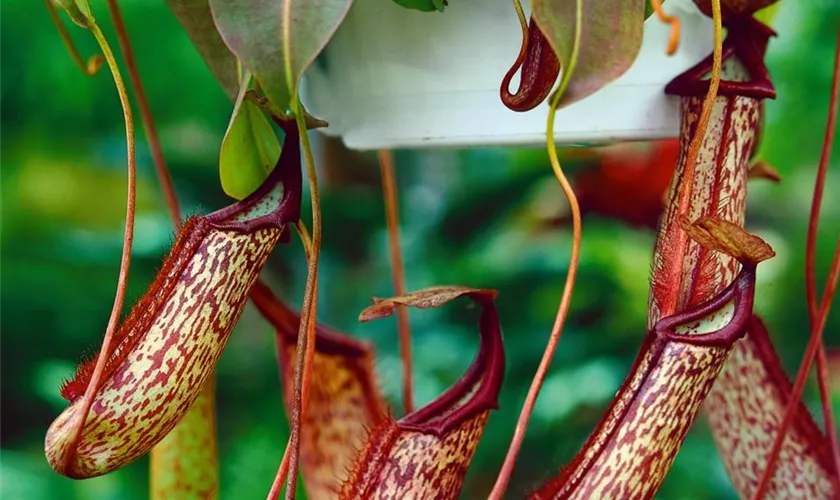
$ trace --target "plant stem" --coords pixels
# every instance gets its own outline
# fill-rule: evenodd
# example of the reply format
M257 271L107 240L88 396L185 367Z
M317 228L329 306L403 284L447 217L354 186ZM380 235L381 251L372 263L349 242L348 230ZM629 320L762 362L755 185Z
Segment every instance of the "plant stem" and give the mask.
M310 336L309 342L306 345L304 363L304 375L302 393L302 401L309 402L309 391L311 380L311 372L314 361L315 347L315 340L317 321L317 316L313 310L312 315L309 319L309 327L308 331ZM302 220L298 220L295 227L304 248L307 264L311 263L314 252L313 241L310 233L306 225ZM304 404L301 410L302 416L300 421L305 421L306 411L306 405ZM318 284L316 280L314 294L317 298L318 290Z
M45 4L53 22L57 29L61 37L64 44L78 68L87 76L92 76L99 72L103 61L103 57L100 53L92 56L85 62L68 32L63 22L60 18L56 10L52 0L45 0Z
M320 198L316 173L302 105L296 100L295 115L301 138L301 144L305 159L310 188L313 226L311 252L304 295L295 364L295 383L293 407L291 417L291 436L289 444L291 448L289 460L289 471L285 496L286 500L294 500L299 465L300 443L300 433L305 405L304 395L309 383L311 369L306 371L306 360L314 357L314 342L317 311L317 286L319 257L322 233L320 207Z
M404 296L406 291L404 268L401 251L399 228L399 214L398 199L392 153L387 150L381 150L378 155L381 172L387 224L393 287L395 296ZM403 368L403 397L404 413L409 415L413 410L413 376L411 346L411 332L407 308L403 306L397 306L397 313L400 351Z
M517 457L522 445L533 409L556 350L569 309L578 269L581 240L581 217L579 205L573 189L563 171L558 158L554 136L554 125L557 107L569 82L569 77L563 77L557 90L552 97L546 125L546 143L550 161L554 174L569 203L573 225L573 238L571 255L563 292L552 329L541 360L530 386L516 425L512 439L500 472L488 499L493 500L502 500L514 468ZM576 66L581 36L582 11L579 3L577 8L573 48L569 61L563 61L564 69L568 74L572 74Z
M121 103L125 125L127 146L127 187L126 220L116 294L102 346L97 362L81 403L80 420L76 427L73 441L77 442L81 438L83 429L106 365L111 355L111 345L122 310L124 302L130 267L133 239L136 198L136 176L135 135L133 118L127 91L115 58L106 38L92 17L90 29L101 48L110 71L113 77ZM75 449L75 445L68 448L68 453Z
M271 500L278 498L282 490L283 485L286 480L289 466L291 447L291 435L284 450L284 454L267 498ZM308 265L311 261L312 249L312 240L309 232L305 224L302 220L298 220L294 226L301 240L305 253ZM304 372L306 372L312 364L314 356L314 348L311 348L312 355L306 358L304 362ZM302 400L306 402L308 395L308 382L304 387ZM303 324L303 318L301 318L301 324Z
M840 461L829 388L829 378L826 355L822 335L837 285L838 275L840 275L840 238L838 241L829 275L819 309L817 309L815 269L815 262L817 230L827 168L829 163L837 116L838 89L840 85L840 30L839 32L835 54L827 123L816 180L810 215L806 249L806 296L808 304L811 333L785 412L783 419L767 460L766 467L762 475L753 498L757 500L763 498L772 480L784 440L790 427L813 361L817 358L817 372L823 413L835 470L840 479Z

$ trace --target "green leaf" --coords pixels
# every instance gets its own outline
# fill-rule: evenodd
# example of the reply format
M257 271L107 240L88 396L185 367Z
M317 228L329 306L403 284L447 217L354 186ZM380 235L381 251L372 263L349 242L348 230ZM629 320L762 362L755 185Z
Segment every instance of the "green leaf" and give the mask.
M54 4L66 12L72 21L76 24L86 29L90 28L94 21L94 20L90 6L87 0L53 0Z
M559 108L587 97L622 75L631 66L638 54L641 46L645 13L645 0L532 0L532 15L562 63L561 81L557 91L561 93Z
M268 176L278 160L280 153L280 145L270 123L258 106L245 98L251 75L246 75L242 83L242 87L238 96L228 128L222 142L220 153L220 175L222 187L226 194L237 199L244 198L256 190Z
M166 4L174 14L212 73L225 92L232 101L236 99L239 87L239 81L237 73L237 59L224 43L215 26L208 0L166 0Z
M405 8L425 12L443 11L446 5L445 0L392 0L397 4Z
M209 0L216 24L224 41L256 78L274 108L284 114L296 100L299 82L304 72L326 45L344 18L353 0Z

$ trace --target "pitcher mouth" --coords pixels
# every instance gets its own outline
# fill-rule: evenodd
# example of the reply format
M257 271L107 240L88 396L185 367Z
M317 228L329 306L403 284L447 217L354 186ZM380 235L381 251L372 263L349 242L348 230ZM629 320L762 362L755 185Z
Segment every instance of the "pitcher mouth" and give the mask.
M745 335L750 317L752 316L755 287L756 265L743 263L741 271L725 289L707 301L692 307L684 311L662 319L655 325L652 331L654 335L665 340L674 341L700 346L728 347ZM727 304L731 304L731 311L722 327L709 332L700 331L700 320L712 314L727 314ZM687 333L680 333L678 329L683 329Z

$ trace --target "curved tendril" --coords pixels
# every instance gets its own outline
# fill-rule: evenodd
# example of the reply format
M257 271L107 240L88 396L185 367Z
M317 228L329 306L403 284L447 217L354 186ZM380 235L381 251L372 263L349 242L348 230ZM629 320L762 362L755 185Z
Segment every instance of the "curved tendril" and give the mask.
M684 188L680 194L678 204L677 215L684 215L688 213L693 190L696 162L711 116L721 79L722 63L722 20L720 0L711 0L714 26L714 39L713 62L709 87L704 100L701 114L686 156L684 179ZM683 255L688 244L688 237L684 230L677 227L675 255ZM671 294L668 301L662 305L661 316L667 316L676 312L678 294ZM678 274L681 270L681 266L676 266L671 271ZM678 283L678 278L671 282Z
M573 241L569 267L561 300L549 338L540 363L535 374L519 416L510 445L500 472L489 496L489 500L501 500L509 482L520 449L525 435L530 417L557 347L569 309L578 269L581 239L581 217L579 205L573 189L563 171L558 158L554 135L554 122L558 105L566 89L569 79L563 78L552 98L547 120L546 133L546 143L552 169L559 184L569 202L573 225ZM580 29L575 29L574 49L568 62L565 66L569 74L573 73L576 65L581 34ZM578 8L576 26L580 26L582 14Z
M306 402L304 398L311 374L311 362L307 363L314 355L314 342L317 311L317 290L318 268L322 229L321 225L320 198L314 162L308 136L304 109L301 103L296 100L294 113L301 138L301 145L304 152L310 188L313 226L311 249L302 309L300 328L298 334L299 339L295 365L295 388L291 422L292 432L288 447L292 448L289 454L289 468L285 498L289 500L294 500L299 466L300 442L300 431Z
M102 376L112 353L112 343L124 302L130 266L133 239L136 198L136 168L134 132L134 122L126 88L114 55L106 38L92 16L90 29L101 49L115 83L122 107L125 124L127 145L127 189L126 218L117 289L101 350L89 383L82 398L81 410L78 414L80 422L71 441L78 442L81 438L87 416L94 402L94 396L99 387ZM74 453L75 445L67 449L69 454Z
M312 237L306 225L302 220L298 220L295 227L303 245L308 265L310 263L314 254ZM310 329L312 330L312 336L311 340L306 346L304 364L304 374L310 374L314 362L315 346L314 336L316 333L317 319L315 314L313 313ZM311 377L307 375L303 380L303 390L302 388L303 401L309 401L309 389L311 381ZM306 412L306 408L302 407L302 421ZM315 295L317 296L318 284L316 280L315 287Z
M811 335L788 402L783 419L767 460L766 467L762 475L753 498L762 499L772 480L784 440L790 427L814 358L817 358L820 393L826 430L830 440L835 472L840 468L838 460L838 451L830 398L827 388L828 384L828 371L822 334L836 290L838 277L840 273L840 238L837 245L819 309L816 303L815 261L816 241L816 233L827 167L829 162L837 115L838 91L840 84L840 30L839 30L834 62L828 118L809 220L806 255L806 291L811 327Z
M59 33L64 44L78 68L87 76L93 76L97 74L102 65L104 59L101 54L96 54L92 56L85 62L68 32L63 22L60 18L52 0L45 0L46 6L51 18Z
M108 0L108 3L128 69L131 82L137 96L138 104L153 158L161 189L164 195L170 216L177 231L181 226L179 202L172 183L171 176L164 158L160 142L148 102L136 64L121 14L115 0ZM272 490L274 499L278 496L286 477L289 463L289 451L287 447ZM311 253L311 242L304 221L298 220L295 226L303 241L308 260Z
M665 13L662 7L662 0L650 0L651 5L659 20L664 23L671 25L671 32L666 50L667 55L672 55L677 51L680 40L680 21L678 17Z
M386 214L394 296L404 296L406 292L405 277L400 244L398 198L392 153L387 150L380 150L378 156L380 165ZM411 332L407 308L400 305L397 310L397 315L400 351L403 368L403 397L404 413L408 416L413 410L413 377L411 345Z

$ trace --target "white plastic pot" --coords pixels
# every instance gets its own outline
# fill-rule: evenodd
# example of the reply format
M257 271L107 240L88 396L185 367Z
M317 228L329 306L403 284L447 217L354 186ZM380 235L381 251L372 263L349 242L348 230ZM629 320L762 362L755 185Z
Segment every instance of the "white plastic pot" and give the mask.
M526 113L512 112L500 102L499 83L519 52L522 34L510 0L451 0L443 13L423 13L402 8L390 0L357 0L320 60L307 71L303 97L311 113L331 123L324 133L341 136L348 148L366 150L383 148L464 147L495 145L537 145L544 142L547 102ZM668 0L664 5L665 11L680 16L682 39L675 56L664 54L671 29L653 16L646 21L640 56L625 75L595 94L558 112L555 133L559 143L583 143L675 137L678 132L678 99L663 94L665 83L703 58L712 51L712 24L690 0ZM510 87L513 91L519 83L515 78Z

